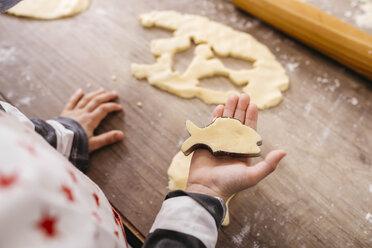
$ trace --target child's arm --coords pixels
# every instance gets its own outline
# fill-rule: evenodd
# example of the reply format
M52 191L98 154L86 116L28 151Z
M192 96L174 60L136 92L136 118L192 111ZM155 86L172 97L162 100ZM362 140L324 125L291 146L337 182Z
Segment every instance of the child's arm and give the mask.
M272 151L266 156L265 160L253 166L250 166L250 159L244 158L218 157L213 156L208 150L198 149L193 154L186 191L175 191L168 194L148 236L144 247L214 247L217 241L218 230L224 217L225 207L224 203L229 197L238 192L253 186L260 181L274 170L281 159L285 156L285 152L281 150ZM250 103L249 95L244 94L240 96L230 96L225 106L220 105L213 111L213 118L222 116L231 117L238 119L243 123L255 129L257 125L257 119L258 113L256 105Z
M108 247L127 248L124 231L121 225L120 216L114 211L101 189L91 180L72 165L41 137L31 129L27 128L14 118L0 110L0 230L0 248L21 247L33 248L48 247L82 247L97 248Z
M162 248L171 247L185 248L208 247L215 247L217 240L218 229L219 229L225 216L226 208L222 199L202 194L193 193L177 190L169 193L164 200L162 207L157 216L143 247L145 248L150 247Z
M117 97L117 93L113 92L107 92L103 89L84 95L83 90L78 90L70 99L64 108L60 116L52 120L45 121L40 119L34 118L29 119L20 112L19 110L7 103L0 102L0 109L15 117L24 124L37 132L51 145L55 148L63 155L69 159L78 169L84 171L88 168L89 152L96 150L104 146L120 141L123 137L123 132L116 130L107 132L100 135L94 136L93 132L102 120L106 117L108 113L121 110L123 108L118 104L110 101Z

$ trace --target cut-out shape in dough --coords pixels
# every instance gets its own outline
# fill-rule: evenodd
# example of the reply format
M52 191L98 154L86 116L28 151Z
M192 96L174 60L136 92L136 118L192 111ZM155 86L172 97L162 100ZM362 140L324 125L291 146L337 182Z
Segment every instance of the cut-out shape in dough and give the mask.
M12 14L18 16L26 17L38 19L56 19L75 15L85 10L90 6L91 0L23 0L18 4L7 11L7 13Z
M255 130L236 119L224 117L218 117L211 124L204 128L199 128L189 120L186 122L186 126L191 136L183 143L181 149L186 156L188 155L196 149L203 147L208 149L215 155L223 155L245 157L252 157L259 156L260 152L260 148L257 146L262 144L262 140L259 134Z
M186 189L189 172L192 155L193 153L187 156L184 155L182 151L179 151L174 157L168 170L168 175L169 181L168 186L169 190L184 190ZM229 214L229 204L230 200L234 197L234 195L229 198L225 204L227 209L225 217L223 221L222 225L225 226L229 225L230 221Z
M247 93L251 96L251 100L261 109L277 105L283 98L281 92L287 89L289 85L289 80L284 69L267 47L258 42L249 34L237 31L225 25L211 21L204 17L178 13L174 11L155 11L141 16L140 21L143 26L148 27L156 26L174 31L174 36L170 38L153 40L151 44L151 51L157 58L156 63L148 65L132 64L131 69L134 76L139 79L147 78L148 82L154 86L183 98L190 98L197 97L209 104L222 104L226 102L228 96L237 91L228 91L224 92L205 88L199 86L199 79L218 75L228 77L235 85L245 85L242 91ZM197 45L194 52L195 56L182 76L179 72L171 70L175 53L188 49L191 44L191 40ZM235 70L227 68L219 59L214 58L214 54L225 57L230 56L241 59L247 60L253 63L253 68L245 70Z

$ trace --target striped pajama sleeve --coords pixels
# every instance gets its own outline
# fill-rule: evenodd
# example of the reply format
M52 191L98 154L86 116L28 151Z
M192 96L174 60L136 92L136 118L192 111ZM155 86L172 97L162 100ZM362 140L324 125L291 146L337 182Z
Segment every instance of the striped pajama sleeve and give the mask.
M215 247L217 241L218 231L222 223L226 210L225 204L221 199L201 194L191 193L179 190L169 192L164 201L160 211L157 216L143 247L147 248L151 247L158 248L168 247L183 248L183 247L194 248L205 247L210 248Z

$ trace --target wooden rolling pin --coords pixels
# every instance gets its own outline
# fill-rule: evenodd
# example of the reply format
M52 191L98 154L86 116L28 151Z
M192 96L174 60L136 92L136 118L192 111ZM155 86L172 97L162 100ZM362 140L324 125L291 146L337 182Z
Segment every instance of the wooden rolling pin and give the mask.
M244 10L268 23L295 38L327 55L368 78L372 80L372 36L304 2L297 0L232 0L233 3Z

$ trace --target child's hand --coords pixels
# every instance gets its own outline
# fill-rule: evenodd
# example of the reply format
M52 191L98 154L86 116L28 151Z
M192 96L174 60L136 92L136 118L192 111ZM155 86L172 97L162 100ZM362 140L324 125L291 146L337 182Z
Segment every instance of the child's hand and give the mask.
M250 166L251 158L214 157L208 150L203 149L199 149L194 152L192 159L186 191L205 194L213 196L219 196L226 202L229 197L238 192L255 185L274 170L279 162L286 154L283 150L276 150L271 152L266 156L265 160L260 162L253 166ZM226 106L220 105L216 107L212 115L213 119L222 116L236 118L246 125L254 129L258 128L257 127L258 110L255 104L250 104L250 99L247 94L243 94L239 97L236 95L231 95L227 101Z
M94 131L103 119L111 112L122 110L122 107L118 104L110 101L118 97L117 92L107 92L103 89L86 94L85 96L83 90L79 89L71 97L65 106L60 116L70 118L78 122L84 128L89 140L89 150L90 152L98 149L102 147L122 140L124 136L122 131L114 130L95 136L93 135Z

